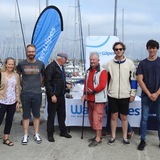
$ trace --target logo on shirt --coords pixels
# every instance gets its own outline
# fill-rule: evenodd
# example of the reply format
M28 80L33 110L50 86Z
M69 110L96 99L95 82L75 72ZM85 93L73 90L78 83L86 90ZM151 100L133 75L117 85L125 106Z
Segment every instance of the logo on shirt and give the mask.
M40 71L39 70L38 66L25 66L24 71L26 75L35 75L39 74Z

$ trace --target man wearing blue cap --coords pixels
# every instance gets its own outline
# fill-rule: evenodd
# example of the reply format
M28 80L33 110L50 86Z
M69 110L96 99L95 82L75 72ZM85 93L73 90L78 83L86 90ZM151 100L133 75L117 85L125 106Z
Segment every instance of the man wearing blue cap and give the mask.
M55 141L53 135L55 131L54 126L54 121L56 113L57 111L58 120L60 131L60 136L63 137L67 138L71 138L71 135L68 134L67 131L65 123L66 114L65 107L65 99L64 94L65 96L66 90L70 90L71 85L67 84L66 83L66 79L65 75L64 66L63 66L66 62L68 58L68 55L64 53L58 53L56 59L47 66L45 71L44 82L46 89L47 98L48 104L48 109L47 128L47 132L48 140L49 142L53 142Z

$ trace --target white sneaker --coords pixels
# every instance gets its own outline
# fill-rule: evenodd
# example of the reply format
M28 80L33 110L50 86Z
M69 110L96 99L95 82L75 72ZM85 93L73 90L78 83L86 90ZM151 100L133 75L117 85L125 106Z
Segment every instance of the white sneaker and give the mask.
M21 140L22 145L27 145L29 140L29 136L28 135L24 135L22 138L22 142Z
M42 140L39 134L38 133L33 136L33 137L36 143L38 144L42 143Z

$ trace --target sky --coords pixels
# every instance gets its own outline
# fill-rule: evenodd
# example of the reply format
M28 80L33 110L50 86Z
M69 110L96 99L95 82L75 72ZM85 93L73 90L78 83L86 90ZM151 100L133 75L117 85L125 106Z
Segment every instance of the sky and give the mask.
M156 0L117 0L117 34L118 38L126 44L127 49L125 54L132 59L142 59L147 56L147 52L145 46L146 42L150 39L154 39L160 42L160 17L159 19L160 11L159 7L160 5L160 1ZM115 0L80 0L81 19L82 23L83 34L84 44L87 36L112 36L114 29L114 10ZM1 0L0 3L0 53L2 58L2 53L9 54L12 56L12 51L17 45L18 55L23 49L22 35L15 0ZM77 0L48 0L49 5L53 5L59 8L63 16L64 30L61 34L55 47L52 56L61 51L67 52L72 55L74 45L76 41L74 35L75 29L77 26L78 20L75 19L75 9L76 11L75 2ZM46 6L46 0L19 0L19 5L21 17L22 21L26 44L30 43L34 26L40 13Z

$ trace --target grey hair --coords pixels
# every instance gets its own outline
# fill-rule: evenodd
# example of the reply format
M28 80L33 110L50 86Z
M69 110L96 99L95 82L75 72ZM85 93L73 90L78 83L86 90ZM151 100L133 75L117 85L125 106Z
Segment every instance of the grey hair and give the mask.
M90 59L92 56L96 56L99 60L99 54L98 53L94 51L95 52L91 52L90 55Z

